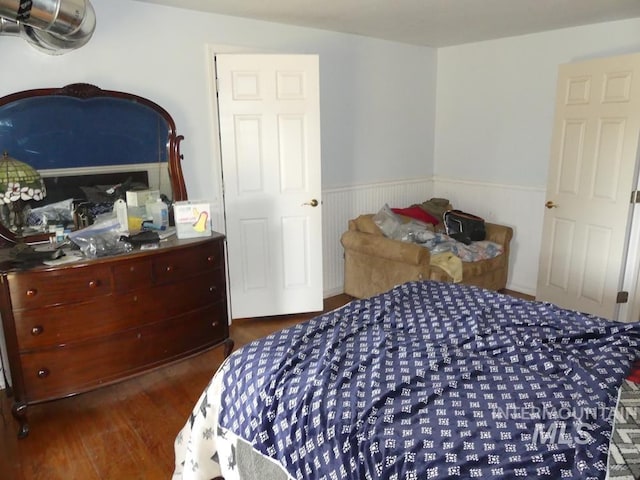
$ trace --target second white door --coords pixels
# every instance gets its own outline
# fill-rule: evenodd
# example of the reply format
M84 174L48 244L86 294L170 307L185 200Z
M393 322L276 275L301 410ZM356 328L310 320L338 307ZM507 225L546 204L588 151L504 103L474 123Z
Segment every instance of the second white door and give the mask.
M219 124L220 128L231 309L232 318L258 317L321 310L323 305L322 292L322 230L320 133L318 57L314 55L268 55L235 54L216 56Z
M630 215L630 197L635 184L640 126L640 55L636 54L588 61L561 66L558 80L555 123L553 133L537 290L537 298L555 303L565 307L613 319L617 317L617 294L622 284Z

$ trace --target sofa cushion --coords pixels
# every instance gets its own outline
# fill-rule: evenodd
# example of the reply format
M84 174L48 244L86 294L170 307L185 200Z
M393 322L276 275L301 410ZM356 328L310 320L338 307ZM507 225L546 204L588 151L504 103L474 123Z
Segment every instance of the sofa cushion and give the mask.
M357 217L353 222L356 230L361 232L375 235L382 236L383 234L379 227L375 223L373 219L373 214L365 214Z

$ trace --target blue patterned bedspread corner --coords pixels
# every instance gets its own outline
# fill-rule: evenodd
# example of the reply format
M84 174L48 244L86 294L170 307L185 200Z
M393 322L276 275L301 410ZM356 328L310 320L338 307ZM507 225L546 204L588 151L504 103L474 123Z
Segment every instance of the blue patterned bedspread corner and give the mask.
M279 461L293 479L421 479L458 478L511 479L515 478L604 479L607 468L607 454L619 387L639 353L640 325L610 322L543 303L526 301L469 286L432 282L406 283L384 294L351 303L342 308L247 345L228 359L224 366L219 425L251 443L256 450Z

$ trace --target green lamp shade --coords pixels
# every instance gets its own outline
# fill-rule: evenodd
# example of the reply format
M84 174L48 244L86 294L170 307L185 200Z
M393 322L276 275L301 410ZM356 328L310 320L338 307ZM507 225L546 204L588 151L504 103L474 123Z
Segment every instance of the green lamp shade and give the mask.
M25 201L30 200L42 200L46 195L46 191L44 183L39 173L29 165L11 157L5 152L0 160L0 202L7 204L21 200Z

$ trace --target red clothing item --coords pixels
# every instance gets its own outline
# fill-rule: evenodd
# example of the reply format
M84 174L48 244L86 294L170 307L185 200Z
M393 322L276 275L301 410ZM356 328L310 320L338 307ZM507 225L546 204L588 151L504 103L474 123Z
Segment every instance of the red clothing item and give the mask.
M640 361L636 361L633 365L631 370L628 376L627 375L627 380L631 381L635 383L640 383Z
M412 206L414 207L402 208L394 208L390 209L395 213L421 221L425 223L429 223L433 225L436 225L441 222L436 218L418 206Z

